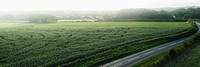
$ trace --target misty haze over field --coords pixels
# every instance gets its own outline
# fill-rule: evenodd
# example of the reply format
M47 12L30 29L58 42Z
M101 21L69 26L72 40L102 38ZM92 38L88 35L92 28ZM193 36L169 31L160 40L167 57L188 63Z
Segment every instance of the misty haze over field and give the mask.
M200 2L199 0L1 0L0 3L0 11L30 11L47 10L118 10L122 9L137 8L155 8L172 7L178 7L195 6L199 6Z
M131 10L137 10L135 11L131 11L136 13L137 11L138 10L142 12L143 11L156 10L152 12L159 11L163 11L161 10L168 11L172 11L181 8L190 8L190 7L194 8L198 8L200 3L200 1L198 0L161 0L163 1L157 0L153 0L149 1L143 0L58 0L60 1L56 0L1 0L0 3L0 20L27 20L27 18L33 15L38 14L46 14L53 15L57 17L61 20L78 19L114 19L124 11ZM131 18L130 18L128 19L133 19Z

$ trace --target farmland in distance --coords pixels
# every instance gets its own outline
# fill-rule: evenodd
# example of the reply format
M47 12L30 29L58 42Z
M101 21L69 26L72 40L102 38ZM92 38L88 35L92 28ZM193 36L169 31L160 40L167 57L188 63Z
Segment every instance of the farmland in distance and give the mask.
M79 66L86 66L89 64L94 64L111 58L119 55L128 52L135 52L149 48L157 45L152 44L132 44L130 45L125 43L145 40L147 38L154 37L154 38L178 33L187 29L191 26L185 22L119 22L121 23L115 22L79 22L73 23L67 22L69 23L63 23L41 24L36 24L18 23L14 24L15 26L10 27L5 25L12 25L12 23L0 23L2 27L0 27L0 66L21 66L19 67L28 66L63 66L67 66L71 64L76 64ZM96 55L104 55L104 52L113 50L122 47L122 48L125 46L131 46L131 48L122 51L117 53L110 53L114 56L102 57L97 58ZM78 61L84 62L83 64L79 64Z

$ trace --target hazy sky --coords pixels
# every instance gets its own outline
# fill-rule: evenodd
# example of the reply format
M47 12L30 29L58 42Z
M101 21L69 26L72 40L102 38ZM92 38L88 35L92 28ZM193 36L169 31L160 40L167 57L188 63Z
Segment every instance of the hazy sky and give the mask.
M114 10L128 8L151 8L168 7L176 7L193 6L200 6L200 0L0 0L0 11L10 11L29 10L61 10L65 9L78 10Z

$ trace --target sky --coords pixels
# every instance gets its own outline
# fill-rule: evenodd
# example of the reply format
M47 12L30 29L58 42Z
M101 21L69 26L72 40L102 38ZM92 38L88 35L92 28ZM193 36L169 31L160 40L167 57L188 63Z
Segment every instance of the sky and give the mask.
M0 11L27 11L44 10L115 10L131 8L152 8L169 7L176 7L193 6L200 6L200 0L0 0Z

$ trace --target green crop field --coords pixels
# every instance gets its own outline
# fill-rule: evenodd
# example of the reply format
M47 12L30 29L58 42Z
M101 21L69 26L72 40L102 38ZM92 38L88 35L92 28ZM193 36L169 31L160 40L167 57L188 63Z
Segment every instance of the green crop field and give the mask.
M134 53L157 45L153 43L134 43L137 42L142 42L151 38L158 38L164 36L175 34L182 32L189 28L191 26L185 22L76 22L74 23L63 23L41 24L15 23L0 23L0 66L6 66L17 67L48 66L68 66L72 65L83 66L88 66L110 59L116 58L116 57L125 55L129 53ZM170 41L169 39L161 41L162 42Z

